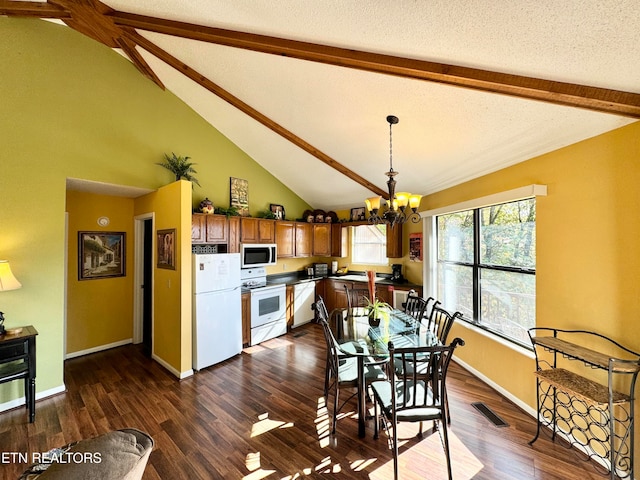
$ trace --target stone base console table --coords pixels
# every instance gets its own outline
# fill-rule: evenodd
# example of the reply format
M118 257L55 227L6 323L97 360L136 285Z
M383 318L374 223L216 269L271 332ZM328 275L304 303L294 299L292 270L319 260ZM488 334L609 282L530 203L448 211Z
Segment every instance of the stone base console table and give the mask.
M557 433L561 433L572 446L578 448L594 461L594 465L607 469L611 479L634 479L634 393L637 376L640 371L640 353L632 351L609 338L593 332L578 330L565 330L550 328L532 328L528 331L534 348L536 361L537 403L537 432L530 445L538 439L542 425L551 428L554 441Z

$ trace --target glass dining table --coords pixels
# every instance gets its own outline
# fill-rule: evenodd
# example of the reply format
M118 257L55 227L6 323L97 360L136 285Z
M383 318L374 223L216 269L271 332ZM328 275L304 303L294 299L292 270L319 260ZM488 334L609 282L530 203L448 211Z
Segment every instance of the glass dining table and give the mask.
M352 315L348 315L347 310L340 311L336 317L336 323L333 327L338 349L341 355L357 358L358 384L358 433L360 437L364 437L366 428L366 398L365 367L370 364L389 360L388 344L390 340L396 348L434 346L439 344L437 336L422 323L403 311L393 308L383 310L378 319L370 320L365 307L358 307L353 309Z

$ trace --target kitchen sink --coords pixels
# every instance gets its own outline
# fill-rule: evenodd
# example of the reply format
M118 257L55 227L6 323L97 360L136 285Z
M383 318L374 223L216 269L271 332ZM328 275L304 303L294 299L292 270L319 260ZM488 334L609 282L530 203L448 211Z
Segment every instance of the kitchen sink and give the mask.
M334 278L345 281L356 281L365 282L365 284L368 280L366 275L352 275L346 274L348 275L343 275L332 277ZM380 277L376 277L375 280L377 282L385 279Z

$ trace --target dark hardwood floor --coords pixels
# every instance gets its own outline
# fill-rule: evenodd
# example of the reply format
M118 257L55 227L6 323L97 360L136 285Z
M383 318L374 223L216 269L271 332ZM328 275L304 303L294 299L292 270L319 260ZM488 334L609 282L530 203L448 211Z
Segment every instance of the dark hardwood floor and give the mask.
M66 393L37 402L35 423L28 424L26 410L20 408L0 414L0 452L43 452L66 443L124 427L134 427L148 432L156 441L145 472L144 479L295 479L299 478L392 479L392 456L384 433L374 441L372 420L368 424L366 439L358 439L355 398L345 409L334 436L329 435L327 412L322 394L324 375L325 349L320 328L310 323L284 336L246 350L241 355L180 381L143 355L140 346L126 346L66 361L65 370ZM454 480L544 479L571 480L603 479L590 462L586 463L559 442L553 443L545 433L532 447L527 443L535 434L535 423L531 417L457 365L450 369L449 387L452 422L450 433ZM401 477L406 480L446 478L445 460L439 435L429 428L423 440L416 439L417 424L402 424L399 431L401 440ZM470 404L482 401L509 423L509 427L497 428ZM0 464L3 479L15 479L28 465L14 462L5 462Z

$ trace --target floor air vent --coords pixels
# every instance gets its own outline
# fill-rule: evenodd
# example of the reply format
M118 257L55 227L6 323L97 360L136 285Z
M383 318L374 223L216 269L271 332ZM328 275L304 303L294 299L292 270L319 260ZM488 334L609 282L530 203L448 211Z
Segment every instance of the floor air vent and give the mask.
M507 427L510 425L505 421L498 415L494 412L485 404L481 402L476 402L471 404L474 407L487 418L497 427Z

